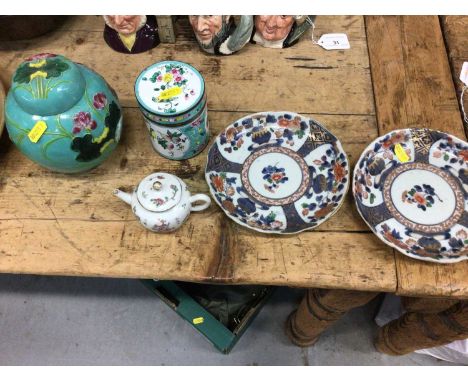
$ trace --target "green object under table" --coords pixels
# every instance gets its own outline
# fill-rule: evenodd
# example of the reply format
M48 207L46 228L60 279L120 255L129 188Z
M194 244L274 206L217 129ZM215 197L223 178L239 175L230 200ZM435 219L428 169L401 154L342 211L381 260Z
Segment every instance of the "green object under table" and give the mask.
M224 286L153 280L141 280L146 286L191 325L202 334L220 351L225 354L229 353L261 309L275 288L267 286Z

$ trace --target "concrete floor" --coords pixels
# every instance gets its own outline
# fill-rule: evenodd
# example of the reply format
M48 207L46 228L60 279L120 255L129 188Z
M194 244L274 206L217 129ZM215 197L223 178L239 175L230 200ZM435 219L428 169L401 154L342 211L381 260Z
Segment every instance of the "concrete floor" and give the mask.
M377 306L377 301L351 312L342 320L324 334L316 345L307 349L301 349L291 344L283 332L283 324L288 314L296 306L302 295L303 291L279 287L229 355L222 355L203 337L142 285L138 280L0 275L0 365L451 365L425 355L414 354L400 357L392 357L380 354L373 349L372 340L377 328L373 321Z

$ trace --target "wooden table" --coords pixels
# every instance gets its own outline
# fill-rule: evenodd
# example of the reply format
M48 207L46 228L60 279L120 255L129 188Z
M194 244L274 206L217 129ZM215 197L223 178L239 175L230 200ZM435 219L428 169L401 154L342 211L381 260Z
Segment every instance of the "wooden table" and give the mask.
M236 284L263 284L378 292L394 292L402 295L468 298L468 262L450 265L440 265L413 260L396 252L376 238L359 216L350 191L339 213L315 230L291 236L268 236L245 229L229 220L215 203L204 213L194 213L180 230L171 234L157 235L143 229L135 220L130 208L111 194L115 187L131 188L149 173L156 171L172 172L184 179L193 192L209 192L203 176L207 150L189 161L168 161L153 151L133 93L134 80L143 68L157 61L171 59L186 61L197 67L206 79L212 139L231 122L249 113L271 110L289 110L313 117L321 122L341 140L353 166L367 144L380 135L393 129L411 126L428 127L447 131L466 140L441 28L437 17L397 17L321 16L317 18L315 36L332 32L346 32L352 47L346 51L326 51L311 42L308 34L296 45L284 50L268 49L250 44L232 57L207 56L200 51L187 22L178 23L177 43L161 45L149 52L131 56L117 53L106 46L102 37L103 21L98 16L70 17L61 29L38 39L22 42L0 43L1 80L8 87L12 73L24 58L39 52L51 52L65 55L96 70L116 89L124 109L124 130L119 147L108 161L89 173L71 176L52 173L31 162L18 152L5 133L0 142L0 272L55 275L150 278Z

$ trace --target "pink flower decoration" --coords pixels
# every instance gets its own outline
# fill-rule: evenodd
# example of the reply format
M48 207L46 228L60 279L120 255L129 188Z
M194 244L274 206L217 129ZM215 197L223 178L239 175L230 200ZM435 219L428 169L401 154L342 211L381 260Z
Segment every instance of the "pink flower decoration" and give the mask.
M172 74L178 74L178 70L175 68L174 68L171 70Z
M190 94L193 95L195 94L195 92L192 88L192 90L190 90Z
M274 228L279 228L283 225L282 224L280 221L276 220L275 221L271 223L271 227Z
M162 77L160 74L157 78L157 81L162 81Z
M178 75L178 76L175 77L175 81L178 82L182 81L182 77Z
M97 125L96 121L92 119L90 114L91 113L82 111L74 115L73 122L73 131L72 129L73 134L76 134L80 132L84 129L88 130L92 130L96 129Z
M93 105L96 109L101 110L107 105L107 98L105 94L101 92L102 93L96 93L93 98Z
M156 206L160 206L164 204L164 200L161 198L154 198L156 199L151 199L151 200Z
M44 59L54 57L58 56L57 55L49 53L42 53L35 55L28 58L24 61L32 61Z

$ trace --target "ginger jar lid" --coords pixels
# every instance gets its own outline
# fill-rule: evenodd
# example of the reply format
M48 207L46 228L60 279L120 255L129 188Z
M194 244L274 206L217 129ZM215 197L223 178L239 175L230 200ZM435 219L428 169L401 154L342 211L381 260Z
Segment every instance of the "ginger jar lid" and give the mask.
M143 179L138 186L137 191L137 197L140 204L146 209L153 212L163 212L172 208L180 202L182 195L182 186L180 181L176 176L165 173L154 173Z
M140 106L151 113L161 116L175 116L187 112L196 106L202 100L205 90L204 80L201 74L193 67L186 63L178 61L164 61L153 64L142 71L138 77L135 84L135 92L136 98Z
M27 113L33 115L47 116L60 114L66 112L71 108L83 97L86 87L86 82L78 66L63 56L47 53L41 53L27 59L22 63L19 66L13 74L11 91L18 105Z

